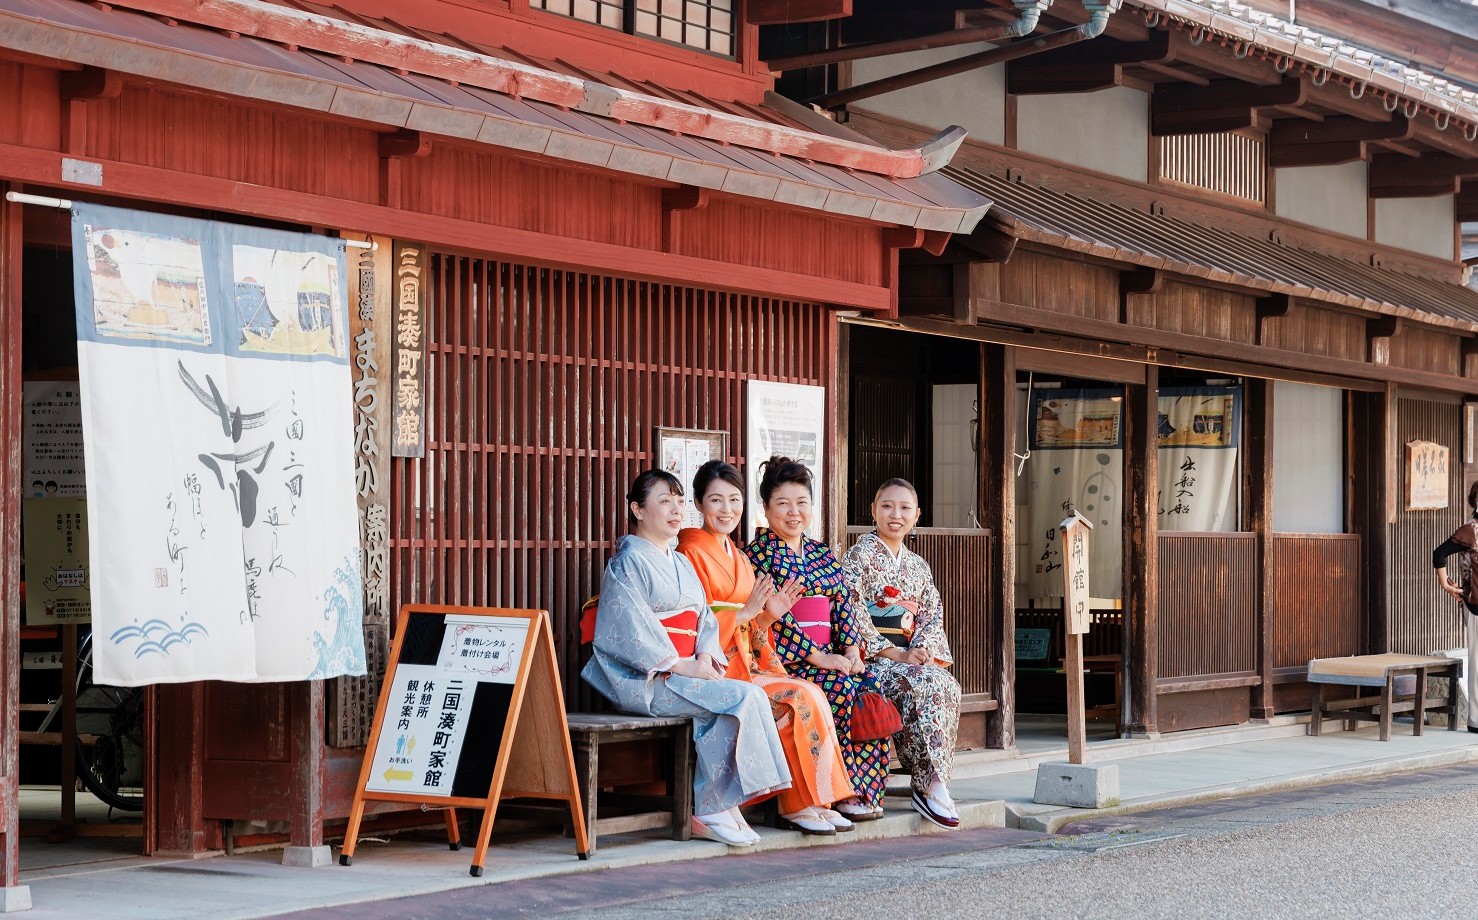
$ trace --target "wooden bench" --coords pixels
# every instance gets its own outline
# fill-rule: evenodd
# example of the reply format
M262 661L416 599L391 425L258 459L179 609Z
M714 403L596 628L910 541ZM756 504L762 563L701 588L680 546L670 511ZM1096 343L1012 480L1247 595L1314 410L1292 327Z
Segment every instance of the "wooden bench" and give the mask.
M583 806L590 852L595 853L599 836L670 827L674 840L689 840L691 833L694 756L691 720L687 718L655 717L617 713L604 714L570 713L568 719ZM670 747L670 766L666 777L667 795L601 795L599 754L602 744L632 741L665 741ZM621 812L600 817L602 803L608 812Z
M1448 731L1455 731L1457 727L1459 660L1445 657L1388 654L1319 659L1309 661L1307 679L1315 688L1309 735L1320 736L1324 717L1328 715L1345 719L1347 731L1355 721L1378 721L1380 728L1380 741L1390 741L1392 716L1398 712L1414 712L1414 736L1423 734L1426 712L1432 709L1448 714ZM1379 696L1357 696L1345 699L1325 701L1325 685L1381 688ZM1443 675L1448 678L1448 699L1427 698L1427 677ZM1396 681L1399 676L1410 674L1416 679L1412 694L1396 694Z

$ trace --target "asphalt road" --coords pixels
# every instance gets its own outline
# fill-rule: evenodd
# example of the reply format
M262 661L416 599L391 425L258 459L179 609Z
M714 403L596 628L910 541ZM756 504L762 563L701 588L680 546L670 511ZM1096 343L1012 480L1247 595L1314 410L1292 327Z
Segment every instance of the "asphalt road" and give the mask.
M984 830L798 851L783 851L505 884L292 915L313 920L399 918L599 917L603 920L654 920L658 918L930 918L1130 918L1134 920L1209 918L1478 918L1478 769L1455 768L1081 823L1051 836L1008 830Z

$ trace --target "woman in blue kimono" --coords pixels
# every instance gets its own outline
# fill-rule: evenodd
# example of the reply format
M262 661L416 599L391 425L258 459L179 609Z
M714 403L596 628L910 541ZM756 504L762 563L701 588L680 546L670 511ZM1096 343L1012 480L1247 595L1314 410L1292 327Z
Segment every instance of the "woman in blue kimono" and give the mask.
M591 659L581 676L622 711L657 716L691 716L697 759L694 783L694 835L736 846L748 846L759 839L738 810L741 804L791 786L791 780L766 693L752 683L724 678L725 657L718 641L717 624L692 563L669 547L683 525L683 490L677 479L663 470L650 470L638 476L627 496L632 534L623 538L605 570L600 592Z

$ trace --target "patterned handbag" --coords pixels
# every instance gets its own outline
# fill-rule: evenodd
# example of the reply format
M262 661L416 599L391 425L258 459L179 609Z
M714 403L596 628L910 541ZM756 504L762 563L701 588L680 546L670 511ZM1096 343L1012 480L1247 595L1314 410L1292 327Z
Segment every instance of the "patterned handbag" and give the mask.
M831 649L831 604L829 599L823 596L808 596L798 599L793 605L790 612L802 632L819 648L827 650Z
M889 738L903 728L900 712L894 704L876 691L864 691L857 694L851 721L851 738L856 741L875 741Z

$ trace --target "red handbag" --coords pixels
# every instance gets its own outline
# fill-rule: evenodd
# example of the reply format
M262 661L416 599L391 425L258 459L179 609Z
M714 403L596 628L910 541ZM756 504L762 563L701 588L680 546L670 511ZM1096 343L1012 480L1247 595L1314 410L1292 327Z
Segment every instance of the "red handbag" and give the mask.
M790 612L798 627L819 648L830 651L831 645L831 601L825 596L807 596L799 599L793 604Z
M857 741L873 741L887 739L901 730L903 726L900 712L894 704L879 693L872 691L862 691L856 697L850 727L851 739Z

